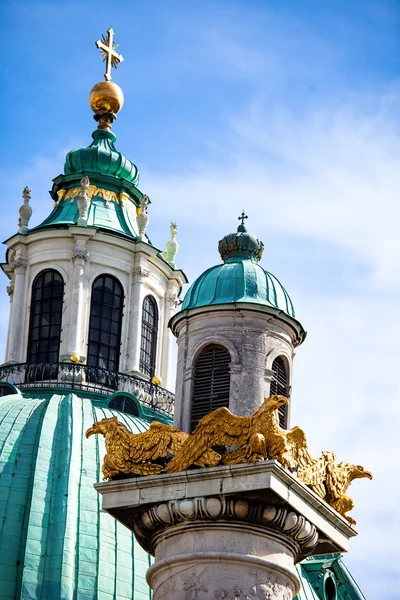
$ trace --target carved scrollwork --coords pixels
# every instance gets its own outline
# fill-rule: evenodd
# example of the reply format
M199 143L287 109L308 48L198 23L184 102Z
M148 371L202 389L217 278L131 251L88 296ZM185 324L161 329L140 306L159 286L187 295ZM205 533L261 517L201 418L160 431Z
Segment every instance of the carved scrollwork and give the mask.
M167 527L184 523L198 521L215 521L219 519L231 521L242 521L260 526L264 526L279 531L291 544L299 560L310 554L318 542L318 534L316 528L302 516L292 511L271 505L230 498L222 495L213 497L176 500L158 504L142 512L133 522L133 527L138 540L142 547L149 553L154 554L154 537L160 533Z
M12 267L16 274L25 274L27 267L27 259L21 257L17 257L14 261L13 260Z

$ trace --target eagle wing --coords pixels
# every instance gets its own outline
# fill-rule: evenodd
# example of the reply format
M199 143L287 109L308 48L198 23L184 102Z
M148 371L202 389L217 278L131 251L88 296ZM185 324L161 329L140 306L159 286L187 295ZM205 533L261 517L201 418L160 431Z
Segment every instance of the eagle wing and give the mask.
M148 430L142 433L134 435L131 439L130 448L130 460L135 463L147 462L167 455L171 445L171 439L174 435L173 431L178 431L173 427L153 420ZM175 445L177 441L175 439Z
M338 464L333 463L327 466L327 472L326 481L328 501L331 502L334 500L338 499L345 494L349 484L348 467L348 463L342 462Z
M323 455L308 466L299 469L298 474L298 479L307 485L322 498L325 499L326 495L326 491L325 482L327 474L327 457Z
M307 467L315 462L308 449L307 441L305 433L300 427L297 426L285 433L286 442L285 446L285 450L282 456L283 462L286 465L290 468L303 467L303 468Z
M193 433L188 438L180 450L164 469L168 472L177 472L182 470L193 464L201 464L201 459L214 446L230 446L234 444L241 446L246 442L250 434L252 419L251 417L239 417L233 414L225 407L221 407L201 419Z

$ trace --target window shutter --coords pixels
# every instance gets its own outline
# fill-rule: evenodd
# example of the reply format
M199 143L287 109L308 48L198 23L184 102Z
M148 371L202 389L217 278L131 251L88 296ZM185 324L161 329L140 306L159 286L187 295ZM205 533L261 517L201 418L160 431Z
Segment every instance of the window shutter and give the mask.
M284 361L281 357L277 357L273 362L272 367L273 374L270 387L270 395L279 395L288 396L288 378L286 366ZM282 428L287 428L288 406L281 406L279 409L279 423Z
M230 364L231 360L229 351L220 346L209 346L201 352L196 361L194 367L191 412L191 432L196 427L200 419L214 410L220 407L229 407L230 377Z

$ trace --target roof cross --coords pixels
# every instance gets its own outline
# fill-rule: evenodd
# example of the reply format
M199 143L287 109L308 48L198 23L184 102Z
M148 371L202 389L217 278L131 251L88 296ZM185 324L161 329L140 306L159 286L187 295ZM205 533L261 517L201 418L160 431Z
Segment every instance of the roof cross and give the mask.
M101 56L102 60L106 62L106 70L104 76L106 81L111 81L111 68L117 68L118 63L123 61L123 56L117 52L118 45L114 43L113 39L114 37L114 32L112 28L107 30L107 37L103 34L101 39L95 42L96 46L101 50Z
M245 215L244 210L244 208L241 215L241 216L238 217L238 220L241 220L241 225L245 225L244 224L245 219L249 218L247 217L249 216Z

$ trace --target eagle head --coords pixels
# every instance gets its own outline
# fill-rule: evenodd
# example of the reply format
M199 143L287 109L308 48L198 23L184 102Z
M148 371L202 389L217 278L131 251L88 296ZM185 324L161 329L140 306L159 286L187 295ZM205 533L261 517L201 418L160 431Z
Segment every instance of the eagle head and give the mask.
M267 408L271 410L275 410L284 405L288 405L288 399L282 395L273 395L268 398L265 398L264 403Z
M111 423L115 423L117 421L117 417L113 417L109 418L105 418L98 422L93 423L92 427L88 428L85 434L87 439L88 438L92 435L99 434L105 435L107 432L109 428Z
M353 465L353 466L351 474L352 481L353 479L362 478L369 478L371 481L373 478L373 474L369 471L365 470L363 466L359 465Z

